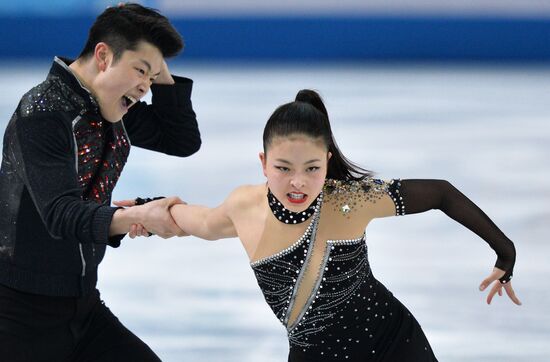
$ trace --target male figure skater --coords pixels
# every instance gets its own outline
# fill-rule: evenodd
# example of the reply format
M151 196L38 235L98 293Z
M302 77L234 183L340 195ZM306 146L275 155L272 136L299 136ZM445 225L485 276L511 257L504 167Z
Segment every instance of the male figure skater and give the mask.
M168 213L169 206L182 201L176 198L168 198L125 209L110 206L112 192L128 157L130 144L171 155L188 156L199 150L201 140L190 98L193 81L171 75L164 59L176 55L183 47L182 39L166 17L151 9L135 4L123 4L107 9L95 20L83 50L75 61L56 57L46 79L23 96L5 131L0 179L0 361L160 361L150 348L121 324L101 300L96 286L98 268L107 246L118 247L125 233L135 224L143 225L147 230L165 238L182 233ZM153 95L150 106L140 100L151 87Z

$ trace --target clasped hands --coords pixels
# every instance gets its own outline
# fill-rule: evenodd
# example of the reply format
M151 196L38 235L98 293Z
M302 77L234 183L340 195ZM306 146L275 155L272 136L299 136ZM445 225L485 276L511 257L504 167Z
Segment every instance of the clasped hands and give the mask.
M128 237L133 238L140 236L149 236L153 234L165 239L175 236L188 236L185 232L176 225L170 213L170 207L176 204L186 204L178 197L169 197L151 201L141 205L136 205L136 200L129 200L113 201L114 205L125 208L124 211L131 211L133 214L130 222L121 225L127 228L124 232L128 232Z

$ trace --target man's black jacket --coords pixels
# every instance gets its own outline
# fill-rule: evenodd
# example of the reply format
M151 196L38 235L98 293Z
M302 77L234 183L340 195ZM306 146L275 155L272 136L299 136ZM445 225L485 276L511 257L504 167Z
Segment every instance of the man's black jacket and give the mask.
M65 59L56 58L46 80L23 96L5 131L0 176L0 284L25 292L53 296L82 296L95 288L97 280L97 268L105 253L106 245L119 246L122 236L109 238L109 227L116 208L110 206L112 191L126 162L130 149L130 142L136 146L177 156L189 156L199 149L201 140L190 98L193 81L175 76L176 85L152 85L152 105L141 101L132 106L121 122L111 123L102 118L96 101L71 72Z

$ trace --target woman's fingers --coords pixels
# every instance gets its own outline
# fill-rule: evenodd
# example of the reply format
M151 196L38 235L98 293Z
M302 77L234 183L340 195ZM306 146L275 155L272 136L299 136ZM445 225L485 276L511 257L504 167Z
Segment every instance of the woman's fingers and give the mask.
M138 224L136 228L136 235L139 236L144 236L143 229L144 229L142 225L140 224Z
M501 297L503 294L502 289L504 289L506 293L513 302L514 304L519 305L523 305L519 299L516 295L512 287L511 282L502 285L498 279L493 282L494 283L487 295L487 304L491 304L493 297L497 294ZM486 279L487 280L490 278Z
M482 281L479 287L479 291L483 291L492 284L493 284L487 296L487 304L491 304L493 297L498 293L499 297L503 295L502 289L504 288L507 294L512 301L517 305L522 305L521 301L517 298L510 282L504 284L500 283L500 279L505 275L505 271L495 267L490 275Z
M131 199L133 200L123 200L113 201L113 203L115 206L122 207L128 207L135 206L135 200Z
M128 236L133 239L134 238L140 236L145 236L147 237L152 235L143 225L139 224L131 224Z
M500 294L501 292L502 285L499 283L495 283L489 292L487 296L487 304L491 304L491 302L495 294L498 293Z
M511 282L508 283L503 286L507 294L513 302L517 305L522 305L521 301L516 296L511 284Z
M137 226L136 224L132 224L130 227L129 233L128 236L133 239L134 238L136 237L137 233Z
M505 273L504 271L497 268L494 268L492 273L486 278L483 280L479 287L479 291L483 291L492 283L502 277Z

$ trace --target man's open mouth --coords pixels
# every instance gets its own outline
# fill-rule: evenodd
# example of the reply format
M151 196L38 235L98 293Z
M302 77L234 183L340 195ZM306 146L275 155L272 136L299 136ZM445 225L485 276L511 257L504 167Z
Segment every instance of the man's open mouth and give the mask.
M129 95L124 95L122 98L123 105L127 108L129 108L138 101L137 100L137 99Z

